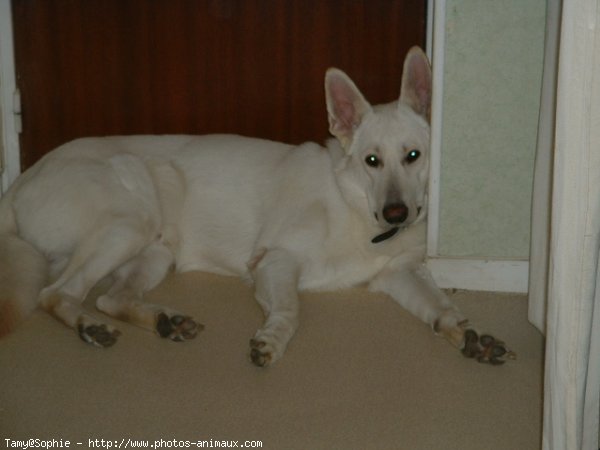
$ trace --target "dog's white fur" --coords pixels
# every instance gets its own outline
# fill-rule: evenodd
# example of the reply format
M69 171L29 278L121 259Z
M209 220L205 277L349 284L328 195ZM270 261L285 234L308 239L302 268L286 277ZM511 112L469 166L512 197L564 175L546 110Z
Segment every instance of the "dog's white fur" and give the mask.
M179 340L195 337L197 324L190 318L168 308L142 302L142 294L159 283L173 264L178 271L198 270L249 278L255 283L257 299L267 319L251 341L251 358L257 365L267 365L280 358L298 326L298 290L331 290L367 282L371 290L385 292L459 348L465 346L466 319L437 287L423 264L429 159L429 111L431 95L431 71L422 50L413 47L406 58L399 102L372 108L345 73L331 68L326 75L327 106L333 139L325 149L311 142L295 147L279 143L236 136L144 136L79 139L59 147L18 178L0 204L0 263L3 274L0 289L0 334L8 332L37 303L78 332L84 340L103 347L113 344L118 332L82 310L81 301L98 281L112 274L114 286L96 302L98 310ZM375 244L370 240L393 227L401 227L399 234ZM378 164L366 164L370 154L376 156ZM49 282L43 277L47 266Z

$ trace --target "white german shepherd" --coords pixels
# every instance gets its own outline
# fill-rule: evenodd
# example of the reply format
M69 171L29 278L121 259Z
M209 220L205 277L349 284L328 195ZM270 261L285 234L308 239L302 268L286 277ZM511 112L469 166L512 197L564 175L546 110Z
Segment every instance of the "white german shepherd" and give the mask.
M79 139L57 148L20 176L0 202L0 336L9 332L37 304L76 331L84 341L103 348L113 344L120 332L82 309L81 303L93 286L110 275L113 287L96 301L98 311L145 328L176 341L193 338L201 327L190 317L165 307L142 302L143 294L161 282L173 264L179 272L195 270L246 277L254 281L256 299L263 309L267 320L250 341L250 356L255 365L266 366L280 358L298 326L298 290L330 290L367 283L371 290L385 292L470 357L496 365L512 354L501 342L472 330L465 317L434 284L423 262L429 164L429 124L431 93L431 72L426 56L415 46L406 57L399 102L371 107L348 76L335 68L326 72L325 83L330 129L335 138L324 148L314 143L295 146L236 136L140 136Z

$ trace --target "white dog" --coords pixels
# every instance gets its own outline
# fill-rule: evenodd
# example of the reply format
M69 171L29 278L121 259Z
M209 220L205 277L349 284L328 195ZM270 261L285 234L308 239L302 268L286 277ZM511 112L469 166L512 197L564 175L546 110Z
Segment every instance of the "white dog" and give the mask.
M194 338L200 326L191 318L171 309L142 302L143 293L158 285L173 264L178 271L198 270L250 278L256 286L255 297L265 312L266 320L249 343L252 362L265 367L280 358L298 326L298 290L328 290L368 283L371 290L385 292L471 358L498 364L511 354L503 343L487 335L479 336L448 298L437 288L423 263L429 163L429 124L432 76L426 56L415 46L406 57L399 102L372 107L345 73L333 68L327 72L325 82L330 131L336 138L325 148L313 143L295 146L236 136L141 136L80 139L61 146L24 173L0 201L0 335L8 333L37 304L76 331L85 342L104 347L114 344L119 332L83 310L81 303L95 283L108 276L114 281L108 293L97 299L96 307L105 314L154 331L175 341Z

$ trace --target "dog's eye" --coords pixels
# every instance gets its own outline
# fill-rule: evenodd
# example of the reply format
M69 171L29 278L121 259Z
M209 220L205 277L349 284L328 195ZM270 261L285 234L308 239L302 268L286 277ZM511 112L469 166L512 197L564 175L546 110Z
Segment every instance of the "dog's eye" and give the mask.
M410 164L414 162L420 157L421 153L419 150L415 149L414 149L409 152L408 153L405 158L405 161Z
M365 159L366 164L371 167L373 167L375 168L380 166L381 165L381 161L380 160L376 155L372 154L369 154Z

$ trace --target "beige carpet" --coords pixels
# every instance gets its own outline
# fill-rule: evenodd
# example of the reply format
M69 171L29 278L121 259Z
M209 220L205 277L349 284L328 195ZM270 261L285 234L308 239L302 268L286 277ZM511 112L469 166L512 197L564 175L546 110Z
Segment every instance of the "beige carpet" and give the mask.
M453 294L456 302L474 323L506 340L520 358L497 368L469 361L388 298L357 289L327 294L302 295L301 325L284 358L269 369L254 368L248 360L248 342L263 317L252 297L252 288L233 278L191 273L172 276L148 296L150 301L168 303L198 318L207 328L196 340L184 343L169 342L126 324L118 325L123 335L112 349L98 349L87 346L72 332L41 311L36 312L17 331L0 342L0 447L5 447L5 440L30 438L71 440L71 448L88 448L89 439L104 439L118 445L122 439L178 441L229 441L261 441L264 449L400 449L523 450L540 448L543 338L526 320L527 305L525 296L461 292ZM85 304L93 310L93 301Z

